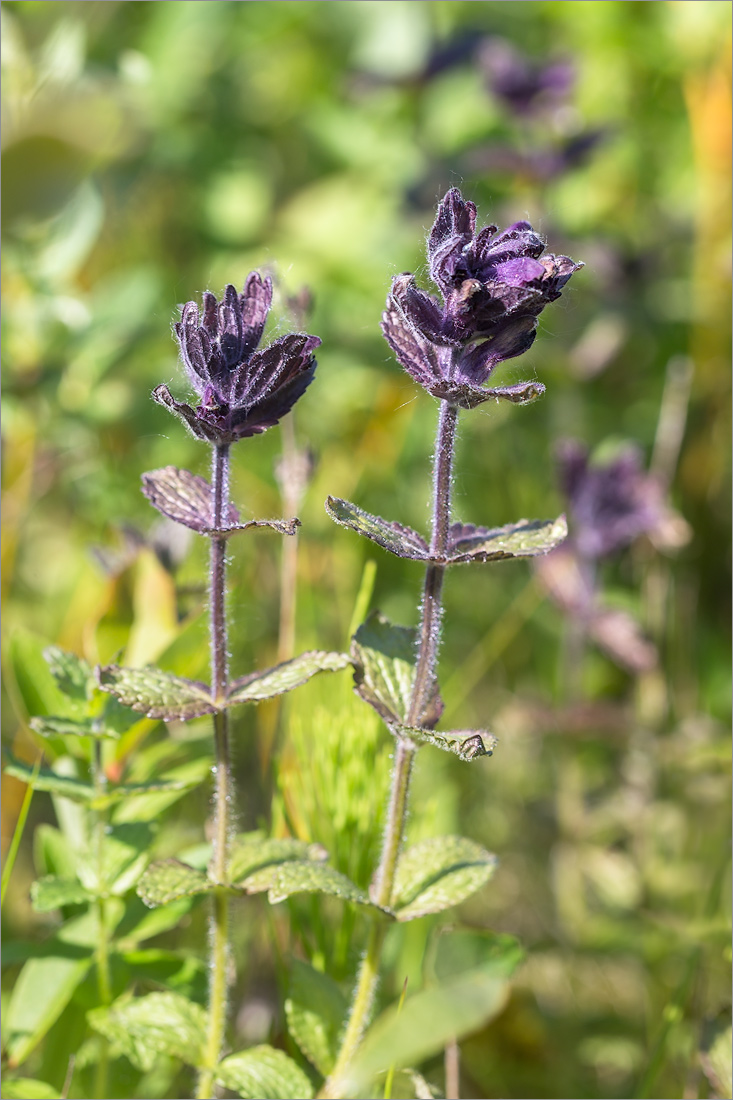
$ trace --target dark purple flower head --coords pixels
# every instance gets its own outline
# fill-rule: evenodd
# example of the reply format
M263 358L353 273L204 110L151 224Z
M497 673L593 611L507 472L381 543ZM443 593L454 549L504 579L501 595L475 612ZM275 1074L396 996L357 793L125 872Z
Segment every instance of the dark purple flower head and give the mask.
M561 486L568 500L572 522L571 539L581 559L594 559L610 555L628 545L639 535L654 532L668 521L668 513L660 483L652 476L642 470L640 451L633 445L626 446L607 462L590 463L588 452L583 444L568 440L558 447L558 463Z
M383 332L401 363L432 394L468 408L492 397L507 397L506 392L481 389L497 363L524 353L534 341L538 316L548 303L558 298L571 275L583 265L565 256L544 255L545 243L528 222L518 222L499 233L493 224L476 232L476 206L453 187L441 201L427 244L430 276L441 292L442 302L417 287L411 275L395 277L382 324ZM440 392L426 381L426 357L432 363L427 374L438 377ZM543 389L534 384L534 396Z
M498 38L487 38L479 49L478 58L489 92L505 102L516 114L525 115L541 110L545 106L559 103L571 92L575 79L575 67L567 60L556 60L546 65L536 65L514 48L508 41Z
M258 272L251 272L240 295L231 284L226 287L221 303L211 292L204 292L202 315L196 302L189 302L182 308L181 319L174 328L189 381L201 400L197 408L175 401L166 385L159 386L153 393L154 399L180 417L196 437L210 442L224 444L265 431L289 411L313 379L316 363L313 352L321 343L319 338L301 333L284 336L262 350L256 350L261 339L272 299L272 284L269 277L263 279Z

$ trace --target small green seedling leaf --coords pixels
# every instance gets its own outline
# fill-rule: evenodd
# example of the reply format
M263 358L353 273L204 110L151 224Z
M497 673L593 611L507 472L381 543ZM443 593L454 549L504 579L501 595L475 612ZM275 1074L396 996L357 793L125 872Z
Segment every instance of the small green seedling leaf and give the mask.
M243 885L261 872L265 875L263 881L268 882L267 873L276 867L289 861L308 861L323 862L327 857L327 852L321 845L307 843L293 838L265 838L260 831L238 835L232 845L229 872L231 881ZM260 890L269 889L268 885L262 885Z
M350 658L345 654L321 651L309 651L270 669L251 673L233 682L228 694L227 705L233 705L246 702L257 702L283 694L304 684L319 672L330 671L339 671L351 665Z
M191 1065L198 1066L203 1065L207 1018L205 1009L179 994L168 992L151 994L133 999L126 995L120 998L109 1007L93 1009L87 1015L90 1025L104 1036L141 1071L151 1070L160 1054L177 1058Z
M61 1094L45 1081L29 1078L16 1078L8 1080L3 1080L0 1092L1 1100L61 1100Z
M412 529L399 523L385 520L380 517L367 512L351 502L329 496L325 503L326 512L337 523L352 530L374 542L387 551L400 557L415 560L427 560L429 556L429 546L422 536Z
M356 692L378 712L388 725L407 725L415 678L416 650L416 633L414 629L395 625L375 610L358 629L352 640L351 654L355 669L354 683ZM436 684L422 720L426 726L435 725L444 707Z
M77 719L53 716L37 716L30 719L29 725L35 732L44 737L49 738L69 736L116 739L120 736L116 731L108 727L102 722L91 719Z
M201 682L178 677L153 667L138 669L110 665L97 668L97 681L102 690L114 695L120 702L147 717L167 721L176 720L186 720L214 713L217 708L210 696L209 688Z
M93 802L96 792L91 784L76 777L59 775L48 767L43 766L35 773L34 767L18 760L8 752L5 773L30 785L36 790L46 791L60 795L78 802Z
M90 699L96 687L91 667L84 659L63 650L56 646L49 646L44 650L43 655L56 682L61 691L70 698L80 702L85 702Z
M220 1062L216 1070L216 1078L219 1084L235 1092L246 1100L310 1100L313 1096L313 1087L307 1077L294 1061L283 1052L264 1044L231 1055Z
M395 881L395 914L398 920L407 921L431 913L436 913L460 903L483 886L493 874L498 859L473 841L457 836L447 836L428 839L408 848L400 858Z
M137 885L137 893L146 905L153 907L167 904L177 899L210 892L214 886L203 871L197 870L175 859L153 862L143 873Z
M369 1030L343 1079L337 1083L340 1096L355 1098L370 1095L368 1089L377 1076L392 1066L397 1070L416 1065L442 1051L449 1041L460 1039L482 1027L500 1012L504 1005L508 990L507 983L479 971L472 971L450 983L409 996L401 1006L393 1005L381 1014Z
M482 756L492 755L497 741L493 735L485 731L473 730L463 730L441 731L421 728L393 725L392 730L397 736L421 743L427 743L458 756L462 760L469 762Z
M37 913L50 912L68 905L82 904L91 900L95 896L77 879L62 878L51 875L34 882L31 887L31 899L33 908Z
M348 1008L346 999L338 985L330 977L301 960L294 959L291 968L289 992L284 1006L289 1032L305 1056L323 1076L327 1076L333 1068L338 1047L338 1040Z

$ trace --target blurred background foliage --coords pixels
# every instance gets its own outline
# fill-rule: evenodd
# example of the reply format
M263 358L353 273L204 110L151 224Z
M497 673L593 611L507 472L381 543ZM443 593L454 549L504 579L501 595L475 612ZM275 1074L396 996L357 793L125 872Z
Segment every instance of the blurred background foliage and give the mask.
M410 831L414 838L458 831L496 850L502 864L492 884L460 912L463 924L518 934L529 953L504 1014L463 1046L463 1096L580 1097L731 1095L705 1076L705 1029L724 1007L728 994L729 743L729 495L730 7L718 2L259 2L15 2L3 3L3 448L4 741L29 760L38 752L26 720L41 707L32 671L42 645L54 642L93 660L156 661L180 675L206 675L206 619L202 596L203 549L160 527L138 488L142 471L171 463L204 473L205 451L148 398L159 381L185 393L169 331L179 303L265 267L278 283L272 333L301 325L291 298L307 284L315 302L306 327L323 338L316 381L297 407L297 438L317 455L316 471L301 507L296 648L344 646L366 561L377 562L373 603L398 622L415 622L421 572L330 525L322 501L329 492L422 529L427 522L428 470L436 408L397 367L379 333L379 319L390 277L404 269L424 274L424 236L445 188L459 184L487 223L530 219L555 250L585 261L522 362L501 367L504 381L534 376L548 385L545 398L528 409L486 406L462 418L455 505L461 520L492 525L562 510L551 457L558 438L635 439L671 485L671 500L693 535L674 555L661 555L643 540L605 569L607 598L639 617L661 652L660 667L635 679L593 649L586 653L575 698L568 697L567 629L523 562L450 574L441 669L449 724L489 726L501 739L494 758L470 767L427 748L419 756ZM340 868L365 884L378 848L390 750L386 734L353 698L344 675L238 717L235 732L241 828L267 824L274 795L273 827L326 843ZM241 1040L278 1037L278 952L301 951L345 980L353 972L362 936L358 915L311 901L272 911L273 942L257 902L242 903L235 1009ZM238 673L276 660L281 542L257 532L232 551L233 667ZM523 107L493 84L487 39L502 40L537 66L561 60L573 73L564 94ZM234 449L233 494L246 516L281 514L275 467L283 444L277 428ZM385 997L420 985L439 924L433 918L394 930ZM30 910L31 827L27 829L5 914L7 937L42 938L53 924ZM157 835L160 855L200 842L208 795L204 788L175 805ZM146 721L119 742L118 771L136 746L184 734ZM11 838L24 788L11 778L3 784L2 850ZM202 913L165 941L200 948ZM49 800L35 796L29 825L54 819ZM662 405L673 438L658 431Z

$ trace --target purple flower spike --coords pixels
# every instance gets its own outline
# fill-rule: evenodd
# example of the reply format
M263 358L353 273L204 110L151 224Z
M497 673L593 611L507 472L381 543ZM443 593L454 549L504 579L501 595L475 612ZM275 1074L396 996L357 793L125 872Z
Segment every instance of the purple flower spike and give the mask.
M272 282L253 271L248 277L240 295L231 284L226 287L221 303L211 292L204 292L202 315L196 302L189 302L183 307L180 320L174 327L186 373L201 402L197 407L176 401L165 384L153 391L154 399L180 417L196 438L219 444L225 444L260 433L275 425L293 406L313 379L316 363L313 352L321 343L320 338L303 334L292 334L281 338L262 350L256 350L261 339L272 299Z
M441 202L427 243L430 276L441 292L442 302L416 286L410 274L395 277L382 321L382 331L401 364L430 394L467 409L492 398L512 400L522 404L544 391L538 383L522 383L515 387L483 388L497 363L523 354L534 342L538 316L547 304L558 298L566 282L582 265L565 256L544 254L545 243L528 222L518 222L499 233L493 224L476 232L476 206L453 187Z
M642 470L640 453L634 445L628 445L609 461L595 464L590 462L587 449L580 442L567 440L558 447L558 462L561 485L567 498L573 523L572 542L581 558L596 559L610 555L630 544L640 535L646 533L652 535L666 524L669 514L659 481Z

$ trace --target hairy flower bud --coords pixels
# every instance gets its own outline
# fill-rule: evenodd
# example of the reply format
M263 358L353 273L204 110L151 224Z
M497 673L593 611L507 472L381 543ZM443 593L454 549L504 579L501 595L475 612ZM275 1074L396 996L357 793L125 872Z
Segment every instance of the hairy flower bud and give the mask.
M189 381L201 400L197 407L175 401L166 385L160 385L153 393L154 399L180 417L196 437L213 443L224 444L262 432L276 424L292 407L313 379L316 361L312 353L321 343L320 338L302 333L288 335L257 351L272 300L272 282L253 271L248 277L240 295L231 284L227 286L221 301L208 291L203 294L203 312L195 302L189 302L182 308L181 320L173 326Z

